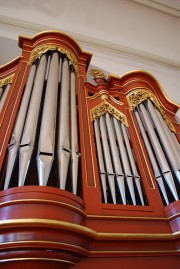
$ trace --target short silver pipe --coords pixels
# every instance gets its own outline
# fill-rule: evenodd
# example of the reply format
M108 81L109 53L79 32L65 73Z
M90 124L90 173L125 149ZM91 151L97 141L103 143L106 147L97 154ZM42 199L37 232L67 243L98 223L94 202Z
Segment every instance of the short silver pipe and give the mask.
M135 164L134 158L132 154L132 150L131 149L129 140L126 128L122 123L121 126L122 132L126 147L129 160L129 161L135 181L139 195L142 201L143 206L144 204L142 194L142 193L139 181L139 177ZM132 179L131 177L127 177L128 182L127 180L128 185L132 200L134 205L136 205L135 193Z
M113 203L116 204L116 199L115 182L115 172L114 174L111 158L110 153L107 136L107 132L105 122L104 116L101 116L99 120L100 131L102 139L102 143L104 155L106 168L108 180L110 191L112 198Z
M115 138L115 134L113 124L111 120L110 115L111 114L107 113L105 115L107 129L110 145L111 153L115 171L117 181L123 204L126 204L125 188L124 177L124 173L123 173L120 160L117 146Z
M125 175L127 182L131 182L133 180L133 176L135 178L137 186L138 186L138 192L141 200L141 204L144 205L144 199L142 194L141 185L140 187L139 177L138 173L134 171L134 174L132 174L131 169L131 165L129 161L128 154L128 153L125 147L123 140L122 128L122 123L118 123L116 119L114 118L113 117L115 130L116 131L117 139L119 147L120 155L121 153L121 158L125 174ZM130 146L127 139L127 142L129 146L127 146L129 150L130 151L131 151ZM132 154L131 157L132 158L133 158ZM136 179L137 176L137 181Z
M100 133L98 119L95 119L94 122L94 128L96 144L97 154L99 166L100 174L101 183L103 196L105 203L107 203L107 193L106 188L107 190L106 182L106 178L107 174L106 173L105 166L104 162L102 149L100 139Z

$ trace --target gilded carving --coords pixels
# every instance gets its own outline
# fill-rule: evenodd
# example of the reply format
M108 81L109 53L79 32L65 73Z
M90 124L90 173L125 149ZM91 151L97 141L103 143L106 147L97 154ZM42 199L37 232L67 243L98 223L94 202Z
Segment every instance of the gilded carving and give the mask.
M14 75L15 74L12 74L0 80L0 88L1 88L6 85L12 83L12 82Z
M91 69L89 72L90 75L94 77L94 79L99 79L99 78L107 80L105 79L107 79L103 71L102 71L98 69Z
M91 115L91 119L92 121L108 112L118 120L122 122L124 125L128 126L128 124L126 116L121 112L107 102L106 101L102 103L90 110Z
M76 73L78 73L78 61L74 54L69 50L59 45L51 44L44 44L46 45L42 45L36 48L32 51L29 63L30 65L33 62L40 56L48 51L54 51L56 50L66 55L71 62L74 68Z
M136 107L141 103L147 99L149 98L155 105L160 112L167 125L172 132L176 132L176 131L171 121L167 117L165 112L159 103L159 102L155 96L154 94L147 90L141 89L140 90L136 90L131 93L130 92L127 96L129 104L132 109L132 110Z

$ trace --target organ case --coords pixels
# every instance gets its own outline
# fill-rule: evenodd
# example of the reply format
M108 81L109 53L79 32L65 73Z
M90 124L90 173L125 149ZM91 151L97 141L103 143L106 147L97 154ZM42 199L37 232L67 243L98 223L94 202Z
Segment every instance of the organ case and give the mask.
M168 253L168 262L172 264L178 253L179 232L178 228L179 206L179 145L178 140L179 126L175 120L175 116L178 106L167 99L157 81L148 73L141 71L130 72L120 77L110 75L108 80L100 70L91 70L96 85L87 82L87 71L92 54L83 52L75 41L63 33L52 31L38 34L31 38L19 37L19 44L22 49L22 56L1 68L1 118L0 142L1 154L1 191L0 195L2 227L11 239L7 242L4 238L1 245L6 247L1 256L3 267L8 269L12 260L18 266L33 263L46 268L46 259L52 266L83 268L83 263L88 269L88 261L92 264L99 258L101 267L106 268L106 259L113 258L114 269L122 262L122 258L140 256L144 262L152 255L161 259L163 254ZM124 235L127 240L124 248ZM40 232L39 228L44 229L45 233ZM142 249L143 240L147 242ZM45 249L50 249L48 255ZM150 265L154 263L152 258ZM24 247L27 251L23 252Z

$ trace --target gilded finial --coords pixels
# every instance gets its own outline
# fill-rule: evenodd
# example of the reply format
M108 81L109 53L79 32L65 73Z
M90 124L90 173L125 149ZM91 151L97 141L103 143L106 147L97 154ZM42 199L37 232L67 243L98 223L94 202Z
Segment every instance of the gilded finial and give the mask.
M105 75L103 71L96 69L91 69L89 72L90 75L94 77L94 80L98 79L102 79L106 81L107 77Z

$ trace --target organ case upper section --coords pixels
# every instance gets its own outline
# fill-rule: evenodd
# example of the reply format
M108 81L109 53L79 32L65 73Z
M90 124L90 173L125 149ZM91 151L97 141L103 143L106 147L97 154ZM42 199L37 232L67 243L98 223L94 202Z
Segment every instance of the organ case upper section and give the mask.
M1 189L28 184L43 185L51 184L55 187L70 191L77 195L84 197L84 191L90 188L98 188L99 202L106 203L139 206L147 206L152 203L151 192L158 187L163 204L167 204L179 198L178 189L180 168L178 156L179 146L178 142L179 126L174 118L179 106L168 100L156 79L146 72L136 71L125 74L121 77L110 75L108 80L99 69L91 72L94 78L96 86L87 82L87 71L92 54L83 52L75 40L64 34L55 31L53 32L44 32L31 37L19 37L19 45L22 49L22 56L1 68L0 86L1 90L0 143L1 157L0 161L1 173ZM14 129L16 125L30 75L34 76L31 80L31 89L25 112L17 147L16 171L14 175L10 168L10 177L6 180L9 154ZM23 173L22 152L32 145L32 157L29 155L27 162L33 157L37 172L28 178L20 175L30 170L28 165ZM34 100L36 104L38 91L41 87L42 91L39 97L39 108L36 113L34 108L30 106L34 89L35 95ZM26 128L31 128L34 136L33 142L28 142ZM27 121L29 113L34 113L37 117L31 117L29 127ZM158 146L162 152L161 156L155 153ZM166 132L165 136L161 137L162 129ZM13 177L18 177L12 185ZM40 87L40 79L44 80ZM165 147L169 143L169 150Z

